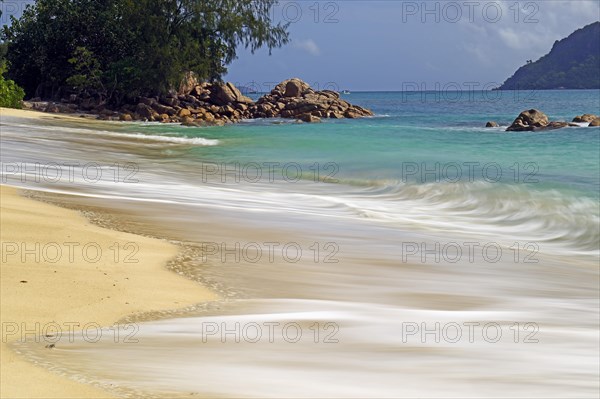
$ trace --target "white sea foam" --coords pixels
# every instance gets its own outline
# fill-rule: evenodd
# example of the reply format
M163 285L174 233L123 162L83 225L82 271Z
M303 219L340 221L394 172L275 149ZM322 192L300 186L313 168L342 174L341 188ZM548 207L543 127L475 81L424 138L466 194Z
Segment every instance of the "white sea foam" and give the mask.
M572 123L579 126L580 127L589 127L590 123L591 122L570 122Z
M199 137L182 137L158 135L151 135L140 133L123 133L103 132L102 134L109 136L116 137L129 138L141 140L163 142L167 143L191 145L210 146L214 146L219 144L218 140Z
M22 134L18 132L18 129L24 129L41 132L52 132L53 135L58 136L62 134L69 134L92 135L98 137L108 137L149 141L154 142L176 144L188 145L211 146L218 145L219 141L215 139L209 139L201 137L192 137L170 136L162 134L148 134L140 132L118 132L106 130L99 130L90 128L86 128L45 126L36 126L20 124L9 124L2 130L2 135L6 137L16 137Z
M105 385L127 386L136 390L184 395L194 392L222 397L418 397L427 391L427 397L496 397L500 396L533 397L594 397L598 389L598 336L593 331L594 317L575 328L565 328L571 309L557 301L554 312L541 315L534 305L550 306L541 300L524 303L520 310L423 310L355 302L292 300L255 300L219 305L224 315L212 315L173 319L141 324L133 343L115 342L114 330L104 329L101 342L87 343L78 336L71 344L65 336L52 351L45 350L44 361L80 379L83 370L86 379ZM44 351L43 345L21 349L32 355ZM526 322L532 322L525 331Z

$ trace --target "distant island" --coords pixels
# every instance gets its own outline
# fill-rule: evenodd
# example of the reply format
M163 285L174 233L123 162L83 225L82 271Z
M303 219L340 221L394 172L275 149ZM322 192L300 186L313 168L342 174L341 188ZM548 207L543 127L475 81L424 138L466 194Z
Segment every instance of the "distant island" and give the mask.
M527 90L566 89L600 89L600 22L595 22L576 31L566 38L555 42L550 52L535 62L529 60L527 64L518 69L513 76L506 80L499 90L516 90L523 89Z

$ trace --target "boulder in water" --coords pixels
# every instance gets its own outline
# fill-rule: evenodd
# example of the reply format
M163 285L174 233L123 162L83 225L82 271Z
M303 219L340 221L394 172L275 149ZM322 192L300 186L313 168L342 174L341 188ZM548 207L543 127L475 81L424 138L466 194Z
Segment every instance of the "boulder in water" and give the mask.
M521 112L519 115L513 122L505 131L532 131L537 128L543 128L547 126L549 122L547 115L540 111L536 109L532 109Z
M576 116L573 120L573 122L582 123L592 122L593 121L598 118L598 116L591 114L582 114L584 115Z

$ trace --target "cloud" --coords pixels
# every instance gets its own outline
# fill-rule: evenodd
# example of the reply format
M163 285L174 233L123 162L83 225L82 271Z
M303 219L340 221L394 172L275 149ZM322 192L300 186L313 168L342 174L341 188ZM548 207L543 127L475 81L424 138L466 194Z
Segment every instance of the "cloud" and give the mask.
M354 1L340 2L340 12L334 16L340 21L335 24L314 23L314 18L303 18L293 26L292 41L289 46L268 58L268 51L263 51L259 55L245 54L251 67L238 67L239 62L231 65L232 81L261 77L265 81L270 81L274 72L285 77L289 75L310 75L314 81L325 81L344 78L355 83L354 89L401 90L401 81L414 81L431 83L447 81L460 82L502 82L528 60L536 60L550 51L555 41L566 37L577 29L598 20L599 0L496 0L472 1L460 0L444 2L438 1L439 20L426 12L436 9L430 2L415 1L377 1L375 5L367 1ZM453 7L444 8L446 4L459 5L463 18L453 23ZM419 11L414 15L403 14L403 4L415 4ZM278 68L275 60L285 60L289 69ZM336 77L328 76L334 70ZM375 68L377 73L367 73ZM404 16L408 23L402 23Z
M455 32L451 32L463 46L458 49L469 59L484 67L499 71L521 65L525 59L536 59L549 52L554 42L567 36L577 29L597 20L598 10L598 0L526 2L516 2L512 0L497 0L491 3L502 9L499 19L493 22L482 12L484 8L480 5L474 13L472 21L466 18L462 19L458 25L459 29Z
M498 28L498 35L502 43L509 48L516 50L523 50L528 49L536 51L540 51L549 50L547 45L547 35L542 35L531 32L526 32L507 27Z
M318 56L320 54L320 50L317 44L311 39L304 39L306 40L299 39L301 40L294 41L293 43L293 47L301 49L314 56Z

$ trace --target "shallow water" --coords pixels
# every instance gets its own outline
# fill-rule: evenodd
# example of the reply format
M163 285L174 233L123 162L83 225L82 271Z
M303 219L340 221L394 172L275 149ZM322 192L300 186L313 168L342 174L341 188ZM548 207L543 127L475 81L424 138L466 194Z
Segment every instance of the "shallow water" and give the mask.
M317 125L295 124L288 121L249 121L236 126L197 129L154 124L82 123L32 125L25 121L2 117L3 182L21 187L79 195L69 202L115 211L129 229L178 241L193 249L180 270L219 291L225 300L177 318L139 324L134 343L115 342L108 331L99 343L62 340L52 352L31 342L18 349L71 375L96 383L163 395L198 393L226 397L482 397L526 396L531 397L598 396L598 302L600 128L571 128L542 133L506 133L501 129L480 128L490 119L507 126L521 110L534 106L506 91L494 104L484 97L455 101L412 93L357 93L347 100L374 108L377 117L358 120L330 121ZM564 92L536 92L535 105L557 120L600 109L598 91ZM65 163L76 164L68 175Z

